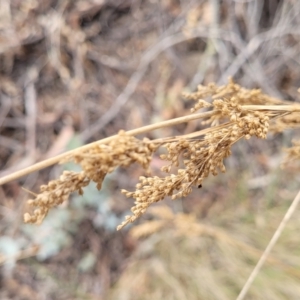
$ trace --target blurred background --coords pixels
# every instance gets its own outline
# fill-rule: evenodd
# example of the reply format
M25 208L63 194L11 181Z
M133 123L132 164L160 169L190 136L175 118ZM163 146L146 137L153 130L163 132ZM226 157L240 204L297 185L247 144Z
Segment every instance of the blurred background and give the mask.
M224 84L231 75L237 83L249 88L259 88L269 95L290 101L299 101L300 71L300 2L296 0L49 0L0 0L0 177L89 142L115 134L121 129L128 130L156 122L189 114L192 103L182 99L181 93L195 90L198 84L213 82ZM38 193L39 186L59 176L63 170L79 170L74 164L59 165L29 175L0 187L0 299L181 299L235 299L296 194L300 182L296 165L287 169L279 168L285 153L282 148L290 146L298 132L291 131L269 136L267 140L243 140L233 147L233 155L226 161L227 173L207 180L201 189L195 190L188 198L172 201L168 199L155 206L137 222L119 232L114 229L129 212L134 200L125 198L120 192L120 188L133 189L143 171L136 166L118 170L107 177L100 192L92 185L86 188L83 196L74 195L71 200L51 212L41 226L23 224L23 215L30 195L21 187ZM300 299L300 213L296 211L267 262L252 286L246 299ZM191 132L200 126L197 121L189 124L153 132L146 137L155 138ZM164 163L158 157L154 157L152 167L155 173Z

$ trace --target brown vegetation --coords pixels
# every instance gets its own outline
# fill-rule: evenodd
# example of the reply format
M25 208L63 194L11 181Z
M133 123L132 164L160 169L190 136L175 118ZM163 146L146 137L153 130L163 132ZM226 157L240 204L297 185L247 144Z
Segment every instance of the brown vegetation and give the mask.
M298 105L300 80L299 65L300 2L272 0L257 1L181 0L144 1L136 0L44 0L0 0L0 261L1 267L0 298L4 300L33 299L148 299L234 299L242 289L252 269L256 272L240 295L255 299L299 299L299 216L289 219L296 212L297 196L288 210L298 188L299 158L298 139L299 117ZM24 211L26 220L40 225L23 224ZM121 232L116 232L115 227L127 225ZM265 251L267 242L275 231L275 235ZM288 148L285 161L282 147ZM228 77L234 77L234 82L227 83ZM294 148L290 148L292 139L296 141ZM286 169L279 169L283 161ZM27 206L28 192L31 200ZM115 136L123 128L125 132Z

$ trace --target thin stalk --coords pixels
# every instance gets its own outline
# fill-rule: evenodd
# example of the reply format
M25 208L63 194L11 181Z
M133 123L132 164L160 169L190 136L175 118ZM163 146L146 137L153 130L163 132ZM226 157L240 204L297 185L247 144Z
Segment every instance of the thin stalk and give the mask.
M149 141L149 143L156 143L163 144L177 141L180 139L191 139L206 135L207 134L213 131L215 131L226 128L227 127L232 123L229 122L227 122L217 126L211 127L206 128L199 131L198 131L183 135L161 138Z
M33 165L8 175L0 178L0 186L4 184L17 179L31 173L48 167L58 163L62 160L70 155L74 154L78 151L84 151L97 144L102 144L107 143L114 139L117 135L114 135L88 144L53 157L37 163ZM173 119L149 125L125 132L129 135L134 136L144 133L152 131L158 129L175 125L188 122L194 120L210 117L216 113L213 111L208 111L210 112L199 113Z
M48 167L58 163L70 155L74 154L78 151L83 151L97 144L101 144L109 142L114 139L117 135L114 135L80 147L75 149L45 160L23 169L15 172L4 177L0 178L0 186L4 184L22 177L31 173ZM128 131L127 130L127 134L133 136L152 131L158 129L175 125L203 118L207 118L213 116L217 111L208 111L210 112L199 113L173 119L149 125ZM300 105L246 105L242 106L242 110L264 111L293 112L300 112Z
M285 215L279 226L273 236L261 257L257 264L250 275L248 279L237 298L237 300L243 300L254 280L258 274L269 255L274 246L278 240L281 234L287 223L291 217L300 201L300 190L297 195L294 199L291 205Z
M241 106L243 110L263 111L272 111L279 112L277 111L292 112L300 112L300 105L245 105Z

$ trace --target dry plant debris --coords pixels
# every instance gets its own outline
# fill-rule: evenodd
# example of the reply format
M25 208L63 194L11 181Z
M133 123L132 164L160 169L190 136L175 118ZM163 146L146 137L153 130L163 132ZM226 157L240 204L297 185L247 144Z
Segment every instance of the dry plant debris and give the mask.
M71 193L77 191L81 196L83 193L83 188L93 181L97 183L97 188L100 190L103 181L106 175L114 171L119 166L126 167L137 161L143 168L148 169L152 154L156 149L156 145L146 141L141 141L131 136L126 135L125 131L120 131L117 138L106 145L95 145L87 150L78 152L71 156L66 158L63 162L73 161L83 167L81 172L74 172L66 171L61 175L59 179L50 181L47 185L40 186L41 193L36 196L36 198L28 201L29 206L37 207L31 216L28 212L24 216L25 223L35 223L40 224L47 214L50 209L68 200Z
M133 163L137 162L148 171L153 154L160 146L166 149L166 154L161 154L161 159L169 163L161 169L169 175L164 177L154 176L141 176L134 192L122 190L122 193L136 200L131 210L133 215L127 216L125 220L117 229L123 228L126 224L131 223L144 214L150 205L160 201L169 196L173 199L184 197L191 193L193 187L199 187L210 174L215 176L220 172L226 172L224 161L231 153L231 146L242 138L249 139L254 136L265 140L268 132L271 119L285 117L291 113L300 112L300 107L292 104L286 105L287 101L282 101L265 95L259 90L247 90L230 80L228 84L220 87L212 83L207 86L198 86L198 90L194 93L184 95L185 98L197 101L192 113L201 108L210 108L212 113L203 120L203 124L209 124L210 128L187 135L168 138L151 141L146 139L142 141L122 132L106 144L95 144L83 150L77 149L60 162L72 161L80 165L82 169L81 173L66 172L57 180L52 181L47 185L41 187L41 193L33 200L29 200L29 204L36 207L32 215L26 213L24 217L26 223L40 223L46 215L49 209L66 201L71 193L75 191L82 195L84 187L94 180L99 190L106 174L113 172L119 166L126 167Z

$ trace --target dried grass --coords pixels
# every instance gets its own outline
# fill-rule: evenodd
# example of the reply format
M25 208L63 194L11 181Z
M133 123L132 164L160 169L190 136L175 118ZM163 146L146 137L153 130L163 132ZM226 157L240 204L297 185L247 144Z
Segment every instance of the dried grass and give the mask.
M37 154L47 152L51 137L45 143L40 141L41 136L53 137L52 122L47 130L40 129L42 121L35 117L41 113L54 111L61 116L61 106L50 100L59 98L64 100L76 131L82 131L81 138L85 141L103 135L109 135L110 128L104 126L118 115L118 121L131 110L129 98L134 101L133 93L140 86L143 90L142 78L156 84L162 77L146 73L148 66L156 59L161 62L159 55L163 50L167 53L173 74L174 66L185 74L182 81L187 82L192 74L196 73L190 85L193 90L198 82L206 83L212 80L222 82L230 75L238 75L239 81L247 87L260 86L269 94L281 98L296 99L296 87L299 82L299 1L248 1L244 3L225 1L181 1L179 6L175 1L163 1L158 15L157 5L146 1L140 6L140 1L9 1L0 1L0 56L1 122L5 128L12 125L22 127L22 134L10 136L10 131L2 130L1 145L6 149L17 150L8 162L9 151L1 151L2 165L5 169L2 175L35 162L42 158ZM272 101L258 90L232 90L235 85L222 87L213 84L199 88L197 94L187 96L198 101L193 109L210 108L211 115L202 119L209 127L205 130L180 137L174 137L153 141L155 146L166 147L166 159L172 166L170 176L180 178L179 169L185 170L190 177L186 183L194 187L198 185L192 179L206 179L205 168L211 174L222 170L223 153L218 145L230 148L239 136L251 137L251 129L264 138L263 115L269 117L269 131L279 132L299 126L298 113L289 113L289 109L278 106L290 104L279 100ZM43 197L42 207L37 206L37 214L26 215L27 220L41 222L48 210L66 199L73 190L81 193L84 185L94 179L101 184L102 176L111 166L97 163L98 175L89 177L82 173L66 173L47 186L31 203L34 207ZM260 108L250 108L251 113L231 115L225 110L231 106L219 104L225 115L215 110L211 101L211 93L217 101L220 93L223 101L230 100L232 96L239 98L238 105L278 105L275 109L270 107ZM203 143L208 140L218 152L213 157L219 164L216 169L209 161L202 162L203 172L195 175L189 172L194 169L193 147L199 146L205 152L212 145ZM66 159L64 155L0 180L1 184ZM197 55L190 50L185 56L175 45L184 41L194 47L200 37L207 41L205 50L197 48ZM5 105L11 99L18 116L23 118L8 118L3 120L10 108ZM127 220L132 221L142 213L144 208L152 204L136 203L135 214ZM244 117L249 135L244 135L240 127L233 127L234 122ZM216 133L224 130L235 130L230 144L225 133L223 141ZM153 43L153 36L158 36L156 31L162 32L156 44L145 51L138 65L139 53ZM182 156L174 153L173 144L183 153L187 153L191 165L185 165ZM110 24L109 19L116 8L122 17ZM177 184L173 191L174 198L190 190L183 187L177 191ZM104 147L119 138L113 137L97 142ZM43 109L35 107L36 95L40 103L47 103ZM289 153L291 159L297 159L297 151L296 147ZM78 150L82 153L89 153L89 146ZM153 222L153 228L161 228L161 222ZM178 155L179 167L171 160ZM187 148L181 146L187 141L192 146ZM159 175L164 185L169 180ZM106 23L110 25L109 34L105 31ZM260 124L252 125L250 121L255 119ZM94 99L102 99L100 107ZM216 135L215 140L209 139L209 135ZM156 22L159 14L162 22ZM155 70L155 62L151 67L151 71ZM130 81L125 80L131 72ZM180 107L172 111L181 112ZM255 103L255 93L259 99ZM168 172L169 165L163 169ZM173 119L168 125L175 124ZM96 17L99 11L102 17ZM157 124L157 129L164 124ZM127 132L128 136L136 134ZM198 63L198 71L194 68ZM201 96L204 91L209 93ZM85 163L83 156L80 161Z
M41 192L33 199L28 201L29 205L35 207L33 214L25 213L24 220L28 223L41 223L50 209L66 201L71 193L77 191L80 195L84 192L83 188L91 181L98 183L96 188L100 189L106 174L113 172L117 167L126 167L137 161L149 174L149 166L154 152L160 147L165 148L166 154L161 154L161 159L169 163L160 170L170 174L164 177L154 176L141 176L134 192L122 190L122 194L135 199L135 205L131 208L133 216L127 216L125 221L116 229L121 229L127 224L133 222L143 214L151 204L158 202L169 196L174 200L189 195L194 187L199 187L210 174L216 176L220 172L226 172L224 161L231 153L231 146L243 138L248 139L254 137L265 139L269 129L270 123L273 119L277 120L289 114L300 111L300 106L284 102L265 95L258 90L246 90L230 80L227 85L219 87L212 83L207 86L199 86L197 92L190 94L184 94L185 98L191 99L197 102L191 112L207 107L211 111L198 116L203 117L202 123L211 127L188 135L164 138L151 141L146 139L142 141L122 131L117 136L110 138L108 142L100 141L75 150L59 157L61 163L72 161L81 166L82 171L78 173L72 172L66 172L57 180L50 181L48 185L41 186ZM160 123L151 127L141 128L140 132L160 128ZM167 124L172 125L177 123L176 118L174 121L170 120ZM6 178L2 178L2 182L7 182ZM182 119L183 123L189 119Z
M199 221L194 215L181 213L175 214L166 206L153 207L149 209L149 213L154 219L150 222L134 226L130 231L133 236L141 240L139 247L135 253L130 259L129 264L116 285L112 289L108 299L152 299L157 297L167 299L235 299L255 263L260 257L266 244L266 236L271 236L277 226L279 215L284 213L286 208L284 204L261 211L266 225L258 230L252 217L244 220L239 211L244 205L244 199L240 204L234 203L234 206L228 203L223 207L215 211L212 217L205 221ZM272 300L291 299L298 299L299 291L300 266L298 256L297 239L294 235L299 225L299 218L292 218L290 225L286 230L286 234L278 246L282 247L267 257L266 265L259 275L249 292L248 299L268 299ZM252 214L248 210L247 217ZM290 249L288 253L282 249Z

